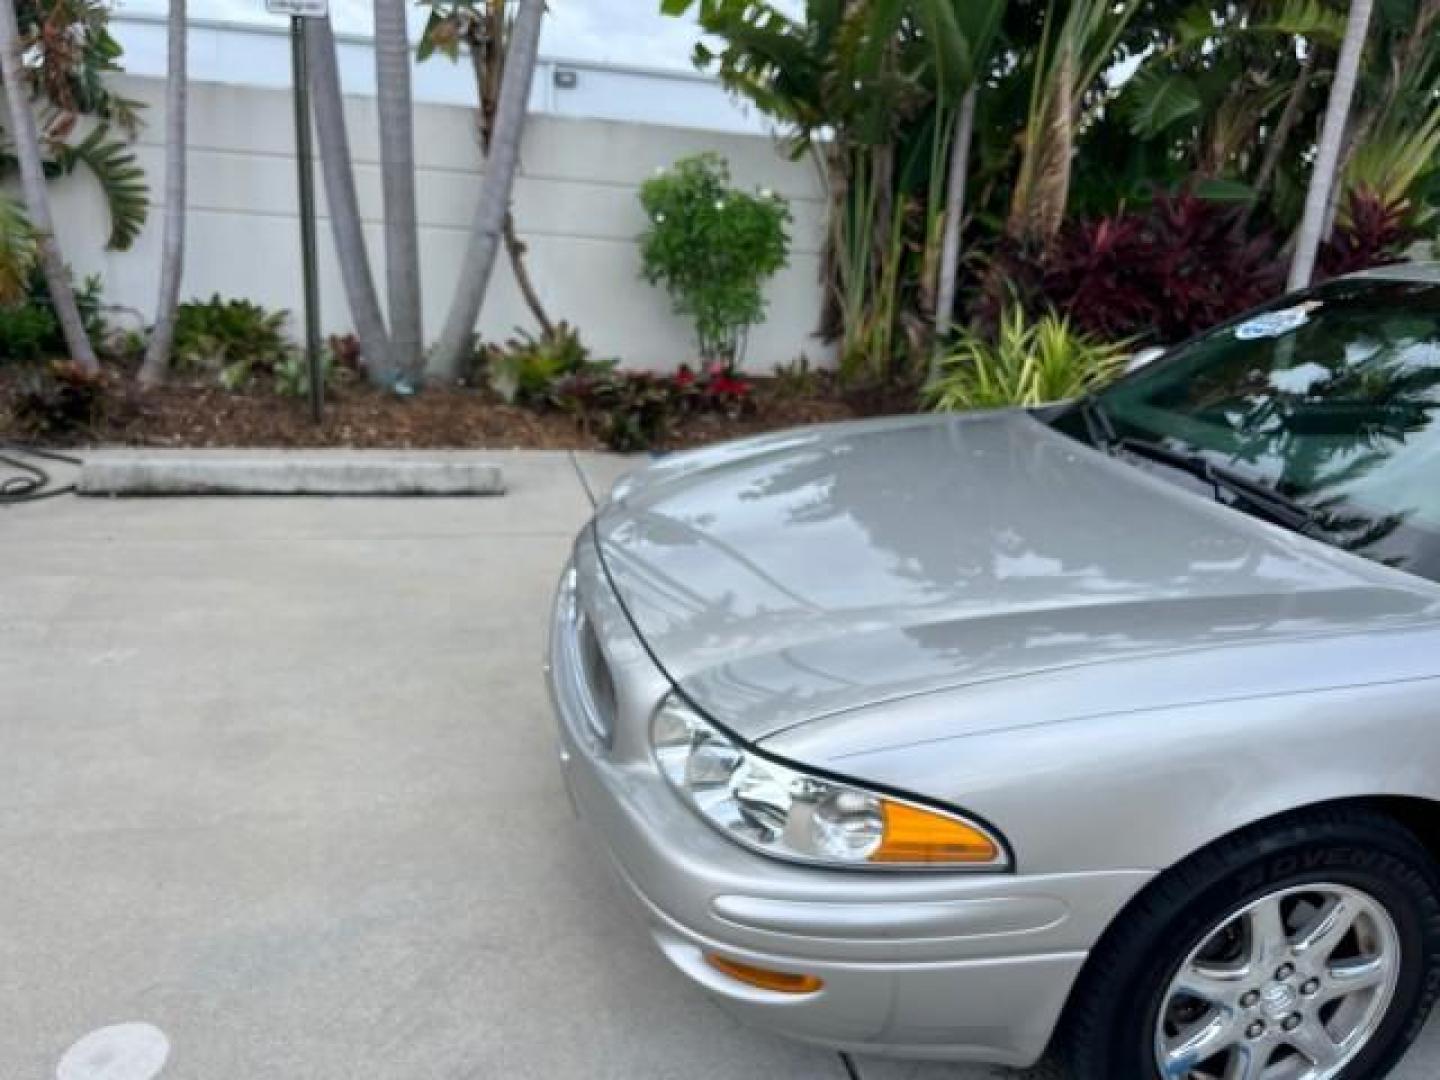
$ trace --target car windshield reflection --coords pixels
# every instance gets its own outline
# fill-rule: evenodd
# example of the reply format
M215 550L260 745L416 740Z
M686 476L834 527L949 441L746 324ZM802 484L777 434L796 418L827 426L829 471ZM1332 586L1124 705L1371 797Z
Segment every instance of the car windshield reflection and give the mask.
M1397 567L1440 579L1440 485L1434 481L1440 462L1440 285L1425 283L1357 279L1335 282L1285 300L1212 331L1102 392L1092 404L1102 410L1117 442L1147 443L1198 456L1263 485L1306 511L1304 530L1335 545ZM1075 411L1063 415L1056 427L1094 442L1094 426ZM1257 510L1238 499L1237 509Z

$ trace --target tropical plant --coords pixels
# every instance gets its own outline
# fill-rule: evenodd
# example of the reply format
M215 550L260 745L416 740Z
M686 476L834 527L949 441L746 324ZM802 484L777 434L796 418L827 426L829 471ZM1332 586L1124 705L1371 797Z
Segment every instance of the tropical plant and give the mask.
M18 298L0 307L0 358L22 360L56 359L66 354L67 346L52 304L46 277L38 265L32 262ZM105 330L102 314L103 299L99 277L89 276L78 285L70 284L87 339L100 340Z
M950 140L935 307L935 336L937 345L948 336L953 317L958 281L962 227L964 221L975 123L981 85L987 74L1007 0L982 0L953 6L944 3L923 6L928 31L936 43L937 113L942 114L958 100Z
M0 0L0 68L11 121L10 135L19 162L29 219L34 231L39 263L47 278L51 299L64 334L70 358L85 372L98 372L99 364L84 328L69 281L68 273L54 233L40 143L32 108L22 52L22 43L13 0Z
M941 362L938 377L924 389L926 406L942 412L1015 406L1031 406L1074 398L1096 390L1119 374L1130 343L1104 342L1080 332L1065 317L1049 312L1032 322L1018 305L1003 314L994 341L970 330L962 334Z
M289 350L273 368L275 392L280 396L294 398L308 398L310 389L311 377L309 359L299 350ZM336 368L333 356L329 351L321 353L319 359L322 382L327 385L333 383Z
M417 381L422 374L424 345L421 306L421 281L415 184L415 164L409 47L405 0L374 0L375 50L386 259L385 259L392 361L407 381Z
M441 335L431 355L430 372L437 377L454 379L469 348L491 279L506 218L510 211L514 182L545 10L545 0L521 0L508 42L488 162L454 296Z
M0 311L23 304L27 296L27 286L36 265L36 249L35 238L21 206L14 199L0 194Z
M273 374L293 351L285 332L289 312L271 311L249 300L224 299L217 294L205 301L191 301L179 305L177 312L174 351L175 366L217 375L222 385L229 389L236 389L246 384L257 374Z
M678 412L678 400L672 381L646 372L617 372L572 376L559 382L554 390L556 404L574 417L582 429L598 438L607 448L620 453L633 453L648 450L664 441L672 431Z
M952 290L959 263L960 227L965 213L964 164L969 158L970 93L997 64L993 49L1006 0L861 0L807 3L799 16L763 0L662 0L662 10L674 16L697 10L701 27L722 46L697 45L696 63L715 70L728 88L750 100L785 130L795 156L811 155L829 194L826 276L828 303L821 333L839 343L842 374L851 381L913 380L928 354L941 307L939 292Z
M438 54L457 62L463 52L468 54L477 89L477 125L482 153L488 158L494 138L505 64L513 24L507 17L507 0L420 0L430 11L417 48L417 59L423 62ZM558 327L547 311L528 268L526 244L520 239L512 211L507 211L503 226L503 239L515 282L542 335L553 335Z
M736 419L753 407L751 383L718 363L698 372L683 366L672 376L644 372L622 371L609 368L580 372L554 383L547 400L575 417L583 429L599 438L610 449L624 453L648 450L666 441L682 418L710 413Z
M122 50L109 28L113 5L102 0L18 0L14 5L29 99L33 106L45 174L52 179L84 168L93 174L107 203L111 226L106 245L115 250L128 250L141 230L148 215L148 195L142 171L130 143L139 128L139 104L111 90L109 76L118 71ZM8 173L17 168L19 159L8 152L0 156L0 169ZM80 123L87 118L93 124L87 129Z
M1327 232L1333 191L1341 164L1346 131L1373 9L1373 0L1350 0L1348 20L1308 188L1304 212L1298 232L1288 283L1291 289L1298 289L1310 284L1319 250Z
M1375 202L1413 229L1419 231L1435 217L1433 184L1440 176L1440 103L1434 103L1429 111L1416 116L1398 112L1385 117L1369 127L1360 141L1352 145L1349 158L1339 179L1340 197L1337 203L1341 225L1345 225L1346 197L1359 198L1363 203Z
M719 155L707 153L683 160L645 180L639 199L651 224L641 238L642 275L651 285L663 285L672 296L675 312L692 320L702 361L734 365L739 359L747 329L762 320L766 309L764 284L787 263L791 215L785 200L768 190L752 194L732 186L727 164Z
M1376 192L1361 189L1350 191L1340 209L1334 230L1318 254L1316 274L1323 279L1333 278L1373 267L1402 261L1408 248L1422 238L1421 230L1414 224L1406 202L1396 203L1388 201Z
M161 251L161 269L155 321L138 378L142 386L154 386L163 380L169 366L183 269L185 240L188 85L187 66L187 0L170 0L167 30L167 63L165 169L165 215Z
M59 327L51 309L30 304L22 304L18 306L0 308L0 359L8 360L31 361L55 355L53 344L59 336Z
M1020 163L1013 186L1007 226L1008 235L1019 242L1046 243L1059 232L1068 202L1077 134L1082 122L1088 96L1114 58L1115 50L1128 23L1140 6L1140 0L1050 0L1040 41L1032 57L1032 87L1026 121L1020 137Z
M530 405L552 404L554 385L561 380L578 375L596 375L608 372L616 366L614 361L596 359L582 341L578 330L561 321L552 332L535 335L522 331L503 346L482 347L480 359L490 386L508 402Z
M1153 343L1175 343L1267 300L1281 289L1284 273L1279 240L1270 230L1248 224L1243 206L1205 200L1188 191L1175 195L1158 195L1146 206L1103 217L1069 222L1048 248L1002 244L995 257L997 273L1007 292L987 298L992 310L999 311L1017 299L1031 312L1053 307L1082 331L1105 339L1134 338Z
M70 175L83 166L95 177L109 211L112 226L105 245L112 250L122 251L130 249L147 221L149 209L149 192L144 172L129 144L116 136L110 124L102 122L77 142L70 144L59 140L63 123L51 125L46 134L47 174Z

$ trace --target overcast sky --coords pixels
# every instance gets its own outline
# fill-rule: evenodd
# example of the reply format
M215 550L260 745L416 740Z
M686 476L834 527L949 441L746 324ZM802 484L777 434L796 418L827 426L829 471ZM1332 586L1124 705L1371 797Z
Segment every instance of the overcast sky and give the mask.
M659 15L660 0L550 0L541 49L546 56L690 69L690 57L697 34L692 22ZM191 17L276 23L276 17L265 14L264 0L189 0ZM372 25L370 0L329 0L337 31L368 33ZM167 0L118 0L117 6L126 11L161 13L167 10ZM424 11L415 9L415 19L423 21Z

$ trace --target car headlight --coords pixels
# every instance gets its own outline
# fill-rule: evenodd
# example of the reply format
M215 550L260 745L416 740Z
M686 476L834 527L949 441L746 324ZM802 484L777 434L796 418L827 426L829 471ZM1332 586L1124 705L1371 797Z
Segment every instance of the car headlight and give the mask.
M651 731L654 754L663 774L703 817L740 842L763 853L782 858L843 868L938 869L1005 869L1009 865L1003 845L989 830L963 817L804 772L753 753L731 739L675 694L669 695L656 712Z

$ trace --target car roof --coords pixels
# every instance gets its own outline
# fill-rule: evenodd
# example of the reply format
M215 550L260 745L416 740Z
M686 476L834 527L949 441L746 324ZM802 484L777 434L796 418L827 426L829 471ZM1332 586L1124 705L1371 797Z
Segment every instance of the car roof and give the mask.
M1423 284L1440 284L1440 262L1408 262L1376 267L1345 276L1344 280L1370 280L1411 282Z

